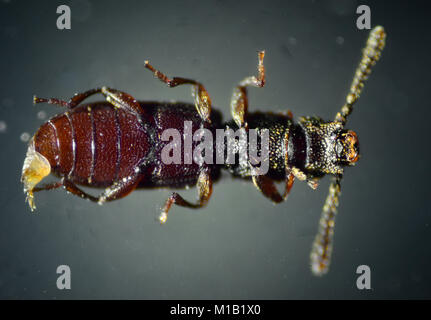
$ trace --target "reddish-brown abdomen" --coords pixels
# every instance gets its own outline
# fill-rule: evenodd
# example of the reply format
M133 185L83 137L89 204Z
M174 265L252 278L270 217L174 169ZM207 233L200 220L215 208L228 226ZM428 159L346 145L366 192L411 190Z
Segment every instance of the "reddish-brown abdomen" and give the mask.
M119 148L120 152L119 163L119 177L126 177L134 174L137 164L141 164L147 161L151 150L154 149L154 144L155 144L146 128L149 128L149 126L144 127L144 123L148 123L149 119L147 117L141 116L142 123L137 120L135 115L122 110L118 110L118 119L120 135Z
M54 125L57 138L58 146L58 157L56 163L58 166L54 169L62 176L67 175L73 171L72 168L74 166L73 151L73 147L74 143L72 130L71 119L69 113L66 113L51 120L53 127ZM36 149L37 151L38 142L36 139Z
M121 109L117 109L108 103L95 103L81 106L53 118L44 124L35 135L35 149L46 157L51 165L53 172L60 176L68 178L76 183L99 187L110 186L116 181L132 175L148 153L151 147L148 135L143 126L140 116Z
M98 108L96 107L91 109L93 121L94 157L93 172L92 181L102 183L116 181L118 178L118 165L120 153L118 149L117 142L121 140L120 133L118 129L118 123L116 120L116 114L118 111L112 107L108 108Z
M72 123L74 128L75 142L76 152L75 167L73 173L73 175L79 183L84 183L88 182L88 177L92 177L92 171L93 155L91 142L93 138L93 116L91 113L91 108L89 108L86 113L84 109L83 112L75 112L71 114Z
M49 121L42 125L36 133L34 137L35 150L41 154L46 157L49 162L51 167L54 171L58 170L59 164L59 152L57 130L50 119Z

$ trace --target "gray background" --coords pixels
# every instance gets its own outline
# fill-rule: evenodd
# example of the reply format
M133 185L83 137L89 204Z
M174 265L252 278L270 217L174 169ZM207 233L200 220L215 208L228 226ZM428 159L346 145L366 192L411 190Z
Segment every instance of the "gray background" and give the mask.
M250 89L250 110L274 111L291 109L295 117L314 114L330 120L342 104L368 33L356 29L356 1L65 1L4 1L0 3L0 120L8 127L0 133L1 154L0 211L0 298L56 298L230 299L345 298L431 298L431 219L429 181L429 121L430 117L429 54L429 11L417 1L370 1L373 25L382 24L388 32L387 46L366 87L348 124L360 137L362 157L356 167L347 170L343 184L343 194L336 223L334 251L330 273L321 279L310 275L309 254L329 182L326 177L316 192L301 182L296 182L288 202L275 206L268 201L247 181L233 180L227 175L214 186L213 196L207 208L196 212L174 206L166 225L160 226L154 221L170 190L137 191L124 199L101 207L66 194L62 189L36 195L37 212L31 215L19 179L27 145L20 140L21 133L33 134L42 123L36 114L43 109L49 117L60 110L48 105L32 106L32 96L69 98L76 92L103 85L121 89L140 99L192 101L188 87L168 89L142 67L146 58L169 75L185 76L203 81L215 105L228 119L230 98L233 86L244 77L256 73L257 50L266 49L267 84L264 89ZM60 292L56 287L56 267L62 264L70 265L72 272L72 290ZM362 292L356 288L356 267L362 264L370 265L372 273L372 290ZM56 6L70 4L72 12L72 31L56 30ZM195 198L195 188L180 193L189 199Z

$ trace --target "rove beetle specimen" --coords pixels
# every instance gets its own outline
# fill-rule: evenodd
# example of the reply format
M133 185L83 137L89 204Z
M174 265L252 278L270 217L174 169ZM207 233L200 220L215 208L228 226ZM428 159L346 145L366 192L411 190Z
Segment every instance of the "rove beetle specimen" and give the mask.
M191 208L199 208L205 206L211 196L213 180L217 179L221 169L227 169L232 175L251 179L256 187L275 204L286 200L295 179L306 181L314 189L318 187L318 182L326 173L333 176L311 253L311 266L313 274L322 275L328 271L332 246L334 222L340 195L340 184L345 166L354 165L359 158L358 138L355 132L344 128L346 121L352 110L374 65L380 57L385 44L386 35L382 26L377 26L371 32L345 102L331 123L316 117L301 117L298 123L294 122L291 113L248 113L247 86L263 87L265 83L264 51L258 53L258 75L245 78L235 87L231 101L231 112L233 120L223 124L217 112L211 112L211 101L208 93L202 84L196 81L179 77L169 78L146 62L144 66L169 87L191 84L194 104L137 101L129 94L113 89L103 87L76 94L68 102L53 98L47 99L34 97L34 103L45 102L67 108L66 112L52 118L42 125L30 141L22 171L22 181L31 211L35 209L34 192L62 187L71 193L100 204L124 197L138 187L150 188L159 187L184 187L196 184L198 191L198 201L194 203L187 201L174 191L164 205L159 219L163 224L166 220L168 212L173 204ZM240 130L247 136L252 128L260 132L265 128L269 133L269 169L266 174L258 174L250 162L235 162L228 164L208 164L204 162L187 164L166 164L162 161L161 152L168 142L161 139L164 129L177 129L184 140L184 121L190 121L193 131L204 128L214 133L217 128ZM104 192L96 197L81 190L78 185L105 188ZM61 179L57 182L37 187L35 186L51 172ZM106 101L86 104L81 104L87 97L99 93L105 95ZM275 186L276 181L285 181L284 193L280 194Z

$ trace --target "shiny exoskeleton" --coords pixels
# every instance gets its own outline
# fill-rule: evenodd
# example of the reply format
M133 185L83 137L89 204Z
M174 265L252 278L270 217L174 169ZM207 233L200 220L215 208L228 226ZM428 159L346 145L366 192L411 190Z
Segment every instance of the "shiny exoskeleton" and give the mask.
M212 192L212 182L218 178L221 169L227 169L232 175L251 179L257 188L273 202L278 203L286 199L295 179L304 180L314 189L318 186L318 180L326 174L334 176L325 204L311 256L312 272L318 275L327 272L330 259L334 221L340 193L340 184L345 166L354 165L359 158L359 146L356 132L344 128L347 118L359 96L372 67L379 58L384 47L386 35L382 27L376 27L371 32L360 63L357 69L345 104L331 123L316 117L303 117L295 122L290 111L283 113L248 112L247 86L263 87L265 83L264 52L259 52L258 75L245 78L234 90L231 102L232 120L223 124L219 112L211 112L211 101L208 93L202 84L193 80L175 77L171 79L153 67L146 60L145 65L158 78L171 87L186 84L191 85L195 104L137 101L127 93L104 87L77 94L68 101L34 97L34 103L46 102L68 108L65 113L55 116L42 125L30 141L22 172L22 180L31 210L35 209L34 192L62 187L73 194L100 204L124 197L138 187L185 187L196 184L198 191L198 201L194 203L186 200L175 192L168 198L162 209L159 222L166 222L168 212L173 204L193 208L203 207L208 201ZM246 136L245 151L253 146L247 141L253 130L262 140L264 131L268 133L268 171L260 173L250 157L247 161L238 161L239 151L235 161L223 163L191 161L192 155L182 152L182 163L166 163L163 159L163 152L170 142L163 137L167 129L175 129L179 134L181 145L185 145L188 134L204 129L216 137L216 130L232 130ZM105 188L100 196L93 196L80 189L78 185ZM35 186L52 172L61 179L57 182L39 187ZM84 100L93 94L104 94L106 101L84 104ZM275 181L285 181L284 194L278 193ZM212 151L215 158L220 151L213 141ZM198 141L191 140L192 151L198 147ZM257 145L258 153L263 154L262 144ZM185 121L190 127L186 133Z

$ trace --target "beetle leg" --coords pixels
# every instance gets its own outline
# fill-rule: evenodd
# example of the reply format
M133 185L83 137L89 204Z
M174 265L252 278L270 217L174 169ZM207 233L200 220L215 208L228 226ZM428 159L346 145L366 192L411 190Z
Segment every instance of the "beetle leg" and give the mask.
M112 88L108 88L104 86L101 89L101 93L105 96L107 101L111 103L114 107L126 110L137 115L142 114L143 110L141 106L134 97L129 94Z
M102 204L107 201L111 201L122 198L127 195L135 189L139 181L136 176L130 176L112 184L110 187L106 188L104 192L98 197L93 196L85 192L79 188L76 184L69 180L64 178L57 182L49 184L34 188L32 191L35 192L50 190L62 187L68 192L72 193L72 194L85 199Z
M64 179L63 180L63 186L66 191L81 198L89 200L93 202L97 202L98 200L98 198L91 195L83 191L79 188L72 182L70 180Z
M286 200L289 194L294 182L294 175L290 172L285 179L285 190L283 195L280 194L276 187L275 182L271 179L264 175L260 175L252 176L253 183L256 187L264 196L268 198L275 203L279 203Z
M292 167L291 170L292 173L295 177L296 178L301 181L303 181L307 179L307 175L302 171L299 169L295 167Z
M197 184L198 194L198 203L192 203L188 201L183 198L176 192L172 193L163 206L162 211L159 217L160 223L164 224L167 220L168 213L170 209L173 204L189 208L196 209L204 207L208 202L211 196L212 192L212 179L210 175L209 171L204 169L201 172L198 178Z
M134 190L137 186L140 180L138 175L130 176L113 183L110 187L106 188L105 190L97 199L98 204L101 205L105 202L110 201L116 200L122 198L126 196Z
M66 190L76 195L94 202L96 202L100 205L108 201L116 200L126 196L135 189L139 181L134 177L129 177L113 183L110 187L106 188L100 196L96 197L90 195L79 189L76 185L66 179L65 186Z
M43 103L53 104L70 109L74 108L87 98L95 94L99 93L103 94L108 102L109 102L115 107L124 109L135 114L138 113L138 114L142 113L142 109L139 103L130 95L124 92L118 90L105 87L88 90L85 92L76 94L68 101L61 100L56 98L40 98L34 95L33 100L34 104Z
M185 84L189 84L192 85L192 95L194 99L195 106L200 116L203 121L210 122L211 104L211 100L209 94L205 88L202 84L194 80L178 77L169 78L164 74L150 65L148 61L145 61L145 67L151 71L152 71L155 76L170 87L174 87Z
M67 179L63 178L58 182L53 183L49 184L39 187L33 189L33 192L56 189L62 187L68 192L81 198L83 198L99 204L103 204L104 202L116 200L126 196L135 189L139 182L138 176L130 176L112 184L111 186L105 189L105 190L100 196L96 197L89 194L80 189L76 184L71 181Z
M334 121L341 122L343 126L345 125L347 118L351 113L353 109L353 106L358 99L363 88L365 80L366 80L371 72L371 68L376 64L380 57L385 45L386 34L382 26L376 26L370 33L367 41L366 46L363 50L363 56L357 68L348 94L346 98L346 102L338 113L337 113Z
M36 208L34 201L34 193L37 192L47 190L51 190L59 188L63 186L62 180L58 182L52 183L43 185L39 187L36 187L32 189L27 191L27 194L26 201L29 204L31 211L34 211Z
M319 178L309 178L308 180L307 178L307 183L313 190L317 189L317 188L319 185Z
M81 198L87 199L93 202L97 202L98 204L102 204L107 201L111 201L122 198L127 195L135 189L139 181L136 176L131 176L114 183L103 192L100 196L96 197L89 194L80 189L76 184L69 180L64 178L57 182L39 187L33 189L33 192L56 189L62 187L68 192Z
M36 104L41 103L45 103L52 104L71 109L79 105L82 101L91 96L95 94L103 92L101 88L96 88L84 92L82 93L77 93L68 101L61 100L56 98L40 98L36 96L33 97L33 103Z
M36 187L31 191L35 192L51 190L59 188L63 186L63 182L62 181L58 181L58 182L51 183L49 184L45 184L39 187Z
M265 69L263 63L264 56L265 52L261 50L258 54L259 63L258 61L258 76L249 76L242 80L234 90L231 100L231 114L236 123L240 128L245 125L246 117L248 110L248 102L246 86L263 87L265 83Z
M90 200L94 202L98 202L98 198L95 197L86 193L80 189L72 182L64 178L63 177L60 181L49 184L44 185L40 187L37 187L32 190L34 192L56 189L62 187L67 191L73 194L82 198Z

